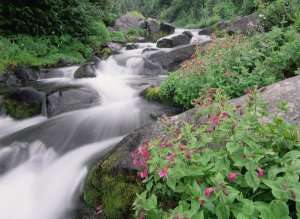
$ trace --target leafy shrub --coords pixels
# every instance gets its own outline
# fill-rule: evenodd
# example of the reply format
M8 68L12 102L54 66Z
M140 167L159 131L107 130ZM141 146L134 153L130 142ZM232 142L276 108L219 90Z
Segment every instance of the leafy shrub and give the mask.
M127 34L130 36L145 36L147 32L146 29L130 29Z
M197 52L191 60L185 62L178 71L171 73L161 86L161 94L164 99L171 101L176 105L182 106L186 108L192 107L195 99L204 94L208 88L221 88L225 93L231 97L237 97L241 96L246 88L256 85L260 87L273 83L286 77L293 76L300 66L299 61L299 49L300 39L296 31L292 29L287 30L276 28L267 34L258 35L253 38L248 38L240 36L233 36L222 39L215 39L203 48L197 48ZM204 51L204 55L200 54ZM288 55L289 53L295 56Z
M264 27L267 31L271 30L273 26L282 27L287 27L294 24L296 28L300 28L300 2L297 0L278 0L273 2L266 7L264 5L260 7L259 14L260 21Z
M140 17L144 19L146 18L144 16L141 12L137 11L129 11L128 10L127 15L133 16Z
M199 99L195 102L197 113L196 120L200 123L186 123L181 126L175 125L167 118L163 120L165 127L163 138L146 142L132 153L133 163L141 169L140 175L146 187L145 191L137 196L134 207L136 217L143 218L190 218L194 219L215 218L223 219L236 218L295 218L300 215L300 184L299 179L300 151L300 143L297 128L278 116L271 121L266 123L262 122L268 113L266 103L259 100L257 90L253 92L247 90L248 96L245 106L231 104L226 97L222 95L220 91L210 90L205 98ZM285 110L286 105L280 102L279 109Z
M119 31L115 31L117 32L110 32L112 42L113 41L126 41L126 38L124 33Z
M221 21L221 18L218 16L212 16L214 17L210 17L206 19L201 19L201 21L196 23L186 25L185 28L191 29L195 29L214 26L216 24Z
M51 66L56 65L59 60L62 59L69 61L71 63L79 63L91 58L93 54L92 48L84 44L77 38L72 37L68 35L59 36L48 36L34 37L26 35L14 35L9 37L0 36L0 54L1 58L0 63L0 72L4 72L5 68L19 66L37 68L43 66Z
M236 8L235 7L233 3L229 2L224 1L226 2L221 2L216 5L213 10L214 10L214 13L218 16L219 16L223 19L228 19L232 17L235 13Z

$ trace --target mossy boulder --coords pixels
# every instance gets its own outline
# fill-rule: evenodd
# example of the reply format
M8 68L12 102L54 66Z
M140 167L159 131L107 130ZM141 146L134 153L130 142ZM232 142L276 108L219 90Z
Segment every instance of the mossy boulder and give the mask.
M43 96L38 92L32 88L28 88L24 89L19 89L3 98L1 104L6 113L15 119L22 119L32 117L37 115L41 113L41 108Z
M74 74L74 78L80 79L83 78L91 78L96 77L96 73L95 66L93 64L87 63L82 64L77 70L76 70Z

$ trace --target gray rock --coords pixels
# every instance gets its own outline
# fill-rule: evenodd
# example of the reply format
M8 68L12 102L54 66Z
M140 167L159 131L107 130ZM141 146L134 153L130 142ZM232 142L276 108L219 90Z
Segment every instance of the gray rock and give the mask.
M211 35L215 30L215 28L213 27L209 27L202 29L197 33L200 35Z
M148 31L148 33L150 36L150 37L155 35L160 34L160 26L161 26L159 21L155 19L149 18L148 18L146 22Z
M94 65L88 64L90 63L86 63L82 65L75 71L74 76L74 78L80 79L81 78L89 78L96 77L96 73Z
M186 35L190 40L193 38L193 35L191 31L184 31L182 34Z
M57 63L57 67L64 67L72 65L71 64L71 63L64 59L59 59Z
M190 43L190 39L187 35L183 34L179 34L181 35L172 36L174 37L160 39L157 43L157 47L160 48L172 48L177 46L186 45Z
M164 34L170 35L175 33L175 26L172 25L168 23L163 23L165 22L161 23L160 27L160 31L166 33Z
M139 47L135 44L129 43L131 44L127 44L126 49L127 50L133 50L138 48Z
M50 117L63 113L71 111L76 110L82 109L97 105L100 103L100 97L98 93L96 91L89 88L81 88L77 89L69 89L65 90L61 89L60 91L55 92L51 94L47 94L46 98L47 112L47 116Z
M146 24L143 18L137 16L125 15L123 16L122 16L116 20L115 25L116 28L122 31L127 31L131 29L142 29L146 28Z
M241 17L237 17L234 19L230 21L225 21L221 22L216 25L217 29L221 30L225 30L230 35L239 33L242 34L246 35L249 29L248 24L250 22L254 22L254 26L255 24L255 14L252 14L247 16Z
M177 47L170 49L168 49L153 51L146 52L143 54L145 58L149 60L153 63L156 63L160 65L164 70L170 71L178 69L180 63L190 58L195 53L196 49L195 45L186 45Z

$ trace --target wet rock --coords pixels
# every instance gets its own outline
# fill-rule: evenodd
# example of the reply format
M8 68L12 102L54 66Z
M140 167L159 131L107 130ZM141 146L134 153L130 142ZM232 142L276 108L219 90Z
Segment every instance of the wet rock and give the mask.
M211 35L215 30L215 28L213 27L209 27L202 29L197 33L200 35Z
M182 34L187 36L190 40L193 38L193 35L191 31L184 31Z
M14 92L10 94L5 96L2 101L1 104L3 108L6 112L9 115L13 118L18 119L22 119L32 117L37 115L41 113L41 107L42 103L43 95L32 88L27 88L23 89L19 89Z
M91 78L96 77L96 71L94 65L88 64L90 63L86 63L82 65L75 71L74 76L74 78L80 79L81 78Z
M122 49L122 46L121 45L117 43L112 42L110 43L109 43L105 46L110 49L111 49L113 55L114 54L119 54Z
M172 48L177 46L186 45L190 43L190 39L187 35L183 34L179 34L181 35L172 36L174 37L160 39L157 43L157 47L160 48Z
M71 63L64 59L59 59L57 63L57 67L64 67L72 65L71 64Z
M60 90L50 94L47 94L46 99L47 112L47 116L50 117L63 113L67 112L86 108L94 106L99 104L100 102L100 97L98 93L98 92L89 88L81 88L73 89L75 88L71 89L60 89Z
M170 35L175 33L175 26L172 25L168 23L163 23L165 22L161 23L160 27L160 31L166 34L166 35Z
M161 50L145 52L143 55L152 62L155 63L159 64L165 70L170 71L178 69L180 63L190 58L195 53L196 49L195 45L183 45L185 46L181 46L170 49Z
M128 31L131 29L142 29L146 28L146 24L142 17L129 15L124 15L117 19L115 23L115 27L119 30L124 31Z
M127 50L133 50L138 48L139 47L135 44L127 44L126 49Z

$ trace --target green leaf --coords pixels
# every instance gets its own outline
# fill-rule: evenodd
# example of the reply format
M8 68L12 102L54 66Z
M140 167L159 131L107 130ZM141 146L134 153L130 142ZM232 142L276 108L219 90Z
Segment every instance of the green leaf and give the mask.
M234 142L229 142L226 144L226 148L229 152L231 154L236 151L240 148L240 145L238 143Z
M243 199L244 204L242 210L245 215L251 216L253 214L254 210L254 203L250 200L245 199L244 201Z
M255 190L257 189L260 183L260 181L258 177L256 172L248 172L245 174L245 178L247 185Z
M290 218L289 215L289 209L287 205L287 204L279 200L275 200L271 202L270 206L272 213L274 216L274 218L286 219Z
M151 190L153 186L153 182L151 181L147 183L146 188L149 192Z
M201 212L199 212L192 217L192 219L205 219L204 216L204 214L202 210Z
M250 217L249 216L244 214L245 213L240 213L237 215L237 219L249 219Z
M229 207L226 205L219 205L216 209L216 214L218 219L229 219L230 214Z
M175 191L176 185L176 179L174 178L168 178L166 182L167 185L174 191Z
M284 112L288 112L289 111L288 106L288 102L285 100L280 101L277 105L277 108L283 111Z

